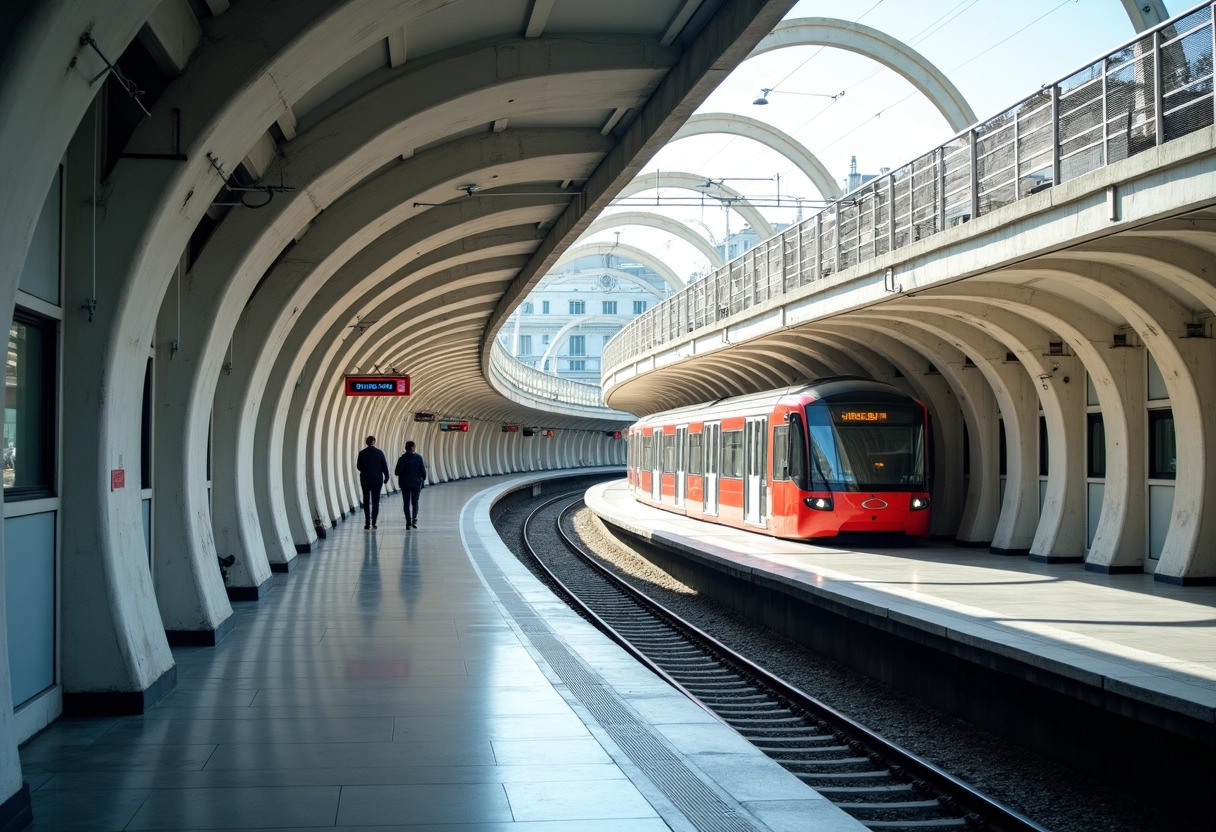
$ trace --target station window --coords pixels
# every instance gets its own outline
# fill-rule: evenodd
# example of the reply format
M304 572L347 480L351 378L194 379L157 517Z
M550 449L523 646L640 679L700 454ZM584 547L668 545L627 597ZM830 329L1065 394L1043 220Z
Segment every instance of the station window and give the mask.
M702 470L703 448L702 442L703 438L701 434L698 433L694 434L690 434L688 438L689 443L688 474L693 475L702 475Z
M602 310L602 314L607 315L617 315L617 301L605 301L607 300L601 302Z
M1177 461L1175 427L1171 409L1149 410L1149 477L1155 479L1174 479L1176 475Z
M722 467L721 476L731 478L743 478L743 430L734 430L732 431L724 431L722 435Z
M3 468L4 491L6 500L43 497L54 493L56 403L55 398L56 359L55 354L56 322L17 309L11 324L6 379Z
M1087 476L1093 478L1104 478L1106 474L1106 448L1105 433L1103 417L1101 413L1087 413Z
M140 463L141 489L150 489L152 485L152 420L153 360L149 358L146 365L143 393L141 428L141 456Z
M788 460L789 430L787 425L780 425L773 428L773 451L772 460L773 464L772 481L783 481L788 479Z
M1041 415L1038 420L1039 434L1039 476L1047 476L1049 473L1049 442L1046 419Z
M1007 447L1005 426L1003 419L998 420L998 449L999 475L1003 476L1007 474Z

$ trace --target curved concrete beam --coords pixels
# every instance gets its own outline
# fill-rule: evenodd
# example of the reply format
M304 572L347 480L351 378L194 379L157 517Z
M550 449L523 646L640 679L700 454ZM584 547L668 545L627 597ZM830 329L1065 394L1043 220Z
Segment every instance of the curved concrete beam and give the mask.
M637 225L649 227L677 236L696 247L710 262L715 269L725 264L723 258L714 246L701 235L689 228L686 224L660 214L644 211L629 211L602 215L590 225L576 243L580 243L597 232L629 225Z
M1124 9L1128 16L1133 28L1137 33L1142 32L1167 20L1170 16L1162 0L1121 0Z
M828 18L800 18L781 22L748 56L753 57L786 47L816 45L842 49L871 58L898 73L933 103L955 132L960 132L976 122L976 115L961 93L945 75L923 56L904 43L876 29L850 21Z
M767 146L792 162L807 176L825 199L837 199L843 195L843 191L820 160L798 140L768 123L743 115L727 113L704 113L695 115L672 137L672 142L692 136L708 134L729 134L751 139Z
M742 194L727 186L710 182L706 177L686 172L670 171L659 171L638 176L617 194L616 199L623 199L646 191L667 188L686 190L710 196L725 203L747 221L764 240L776 234L771 224L750 203Z

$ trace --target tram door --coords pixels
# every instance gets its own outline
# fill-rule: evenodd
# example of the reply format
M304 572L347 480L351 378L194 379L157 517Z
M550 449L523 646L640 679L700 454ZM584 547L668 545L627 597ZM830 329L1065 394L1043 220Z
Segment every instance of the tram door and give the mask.
M652 485L651 494L653 500L661 504L662 454L663 435L662 428L654 428L652 436L652 444L654 451L652 457L652 474L651 481Z
M675 508L685 509L685 501L688 435L689 431L688 425L676 427L675 440L675 472L676 476L675 491Z
M703 466L704 473L703 477L704 515L718 515L718 484L721 443L721 423L706 423L703 427L703 451L704 455Z
M767 458L766 448L767 426L767 417L749 417L745 423L744 450L744 520L749 524L764 525L767 517L766 503L767 493L765 478Z

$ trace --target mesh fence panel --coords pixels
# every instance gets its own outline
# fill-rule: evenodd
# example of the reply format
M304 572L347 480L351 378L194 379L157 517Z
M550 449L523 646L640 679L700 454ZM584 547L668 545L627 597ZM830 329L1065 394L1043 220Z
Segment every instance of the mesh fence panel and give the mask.
M818 236L820 256L820 276L826 276L836 272L835 261L835 237L836 215L835 206L831 206L821 214L822 219L820 232Z
M1213 50L1210 7L1205 7L1163 32L1161 50L1162 109L1166 142L1213 124L1212 87Z
M1152 36L1143 38L1111 55L1106 62L1106 158L1108 162L1115 162L1142 152L1156 145L1155 64L1152 43Z
M969 137L958 137L945 145L943 149L945 215L947 228L970 219L971 203L971 152Z
M895 219L894 242L894 247L898 249L911 241L911 189L912 183L911 170L908 166L900 169L893 174L894 190L894 215Z

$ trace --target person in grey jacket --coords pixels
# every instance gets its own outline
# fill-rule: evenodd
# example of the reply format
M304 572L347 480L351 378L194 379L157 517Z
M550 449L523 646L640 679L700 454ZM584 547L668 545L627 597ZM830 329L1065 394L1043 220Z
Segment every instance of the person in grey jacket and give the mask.
M365 529L375 528L378 517L381 488L389 481L389 471L386 457L380 449L375 446L375 436L367 436L366 447L357 454L357 464L362 492L362 503L365 516Z
M415 443L411 441L406 443L405 452L397 461L394 472L398 479L403 498L403 506L408 528L417 528L418 507L420 492L425 484L427 473L424 460L421 455L415 452Z

